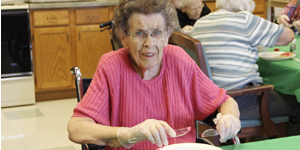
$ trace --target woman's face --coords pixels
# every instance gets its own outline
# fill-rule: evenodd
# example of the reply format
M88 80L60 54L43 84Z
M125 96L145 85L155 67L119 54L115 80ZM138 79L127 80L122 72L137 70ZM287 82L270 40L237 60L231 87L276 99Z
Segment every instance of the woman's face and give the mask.
M126 34L121 37L122 43L129 51L132 63L140 69L144 71L152 68L161 65L163 53L163 47L167 46L168 40L168 34L166 28L165 21L163 17L160 13L150 14L133 13L128 19L129 29Z
M203 9L204 5L201 0L195 0L193 1L189 1L189 6L186 7L182 9L181 8L182 12L183 12L187 14L190 19L194 19L195 20L199 19Z

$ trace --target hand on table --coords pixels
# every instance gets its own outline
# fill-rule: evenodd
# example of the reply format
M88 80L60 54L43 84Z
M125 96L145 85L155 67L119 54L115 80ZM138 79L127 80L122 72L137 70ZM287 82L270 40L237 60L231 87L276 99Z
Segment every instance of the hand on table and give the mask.
M192 32L193 26L187 25L185 26L180 30L185 34L190 35L191 30Z
M223 143L227 141L229 139L231 139L235 137L241 128L241 124L240 120L235 117L232 115L227 114L223 115L220 113L218 113L216 118L214 119L213 120L216 125L216 129L217 129L219 133L221 138L220 137L220 142Z
M177 135L176 134L175 132L166 122L153 119L149 119L135 126L130 128L126 127L121 127L117 132L117 136L119 141L122 146L128 149L128 148L132 147L135 143L147 140L154 144L156 143L159 147L161 147L163 143L164 145L168 145L168 143L167 134L168 134L173 137Z
M281 15L277 18L277 22L280 24L284 24L282 25L289 28L293 27L291 26L293 25L288 23L290 20L288 16L286 15Z

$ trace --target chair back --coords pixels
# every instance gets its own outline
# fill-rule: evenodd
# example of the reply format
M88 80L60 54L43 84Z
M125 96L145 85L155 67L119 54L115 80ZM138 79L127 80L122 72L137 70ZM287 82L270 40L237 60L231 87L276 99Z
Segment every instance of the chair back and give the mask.
M212 81L212 78L210 68L207 60L205 51L200 41L185 34L177 31L174 31L170 37L169 40L169 44L177 45L183 48L198 65L201 69L204 74L206 74Z
M212 79L212 77L210 67L209 67L205 51L200 41L192 37L180 32L174 31L169 39L169 44L177 45L183 48L189 55L198 65L204 74L210 78L211 81ZM213 128L215 128L215 124L214 124L213 120L216 116L216 114L214 114L201 121L195 121L196 127L197 138L196 142L201 143L208 143L207 141L203 140L202 141L200 130L200 124L204 124Z
M243 124L248 127L243 127L238 135L242 138L255 136L264 135L265 137L269 137L277 135L278 130L273 122L274 118L273 116L272 120L269 115L268 108L270 90L271 92L273 89L273 85L261 85L263 86L231 90L227 90L227 94L233 97L245 95L261 93L260 104L260 109L261 119L241 120L243 126ZM173 32L169 40L169 43L181 46L196 62L199 66L203 73L207 75L212 81L211 71L208 62L205 51L200 41L192 37L179 32ZM200 133L198 125L201 124L206 124L212 127L215 126L211 118L215 116L213 115L201 121L196 121L197 139L202 138L198 136ZM278 123L287 122L287 116L280 116ZM217 138L214 138L213 140L216 146L220 145L220 144ZM285 129L281 128L283 133L280 135L286 135ZM254 124L252 122L260 122Z

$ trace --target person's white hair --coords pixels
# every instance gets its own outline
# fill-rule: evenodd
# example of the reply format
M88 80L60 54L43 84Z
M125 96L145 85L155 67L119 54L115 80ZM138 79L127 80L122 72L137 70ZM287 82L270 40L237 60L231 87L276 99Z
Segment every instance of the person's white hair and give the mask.
M253 12L253 11L255 7L255 2L252 0L216 0L216 7L219 9L225 9L232 12L244 11Z
M188 5L189 7L189 5L191 1L196 1L194 0L181 0L178 5L177 8L186 8ZM200 0L201 2L203 1L201 0Z

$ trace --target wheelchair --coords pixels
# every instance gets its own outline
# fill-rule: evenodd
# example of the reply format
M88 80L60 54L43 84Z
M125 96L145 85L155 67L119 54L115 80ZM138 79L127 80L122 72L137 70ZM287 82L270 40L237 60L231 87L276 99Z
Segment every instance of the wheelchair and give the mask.
M78 68L80 67L74 66L70 71L72 75L75 75L75 81L77 97L77 102L80 102L83 97L83 96L86 92L91 82L92 78L82 78L80 69ZM105 146L101 146L93 144L83 144L82 146L82 150L105 150Z
M83 78L79 67L77 66L76 66L72 68L71 69L70 71L72 75L75 75L75 81L77 97L77 102L79 102L81 101L89 86L92 80L92 78ZM198 122L201 122L199 123L203 124L209 128L211 128L216 129L213 120L215 117L217 113L216 111L216 113L206 118L206 119L202 121L195 121L197 131L196 131L198 134L195 142L198 143L203 143L207 144L214 145L212 142L200 136L201 135L198 131L199 127L198 126ZM82 146L82 150L105 150L105 146L101 146L93 144L83 144ZM234 144L235 143L236 143L235 139L232 139Z

